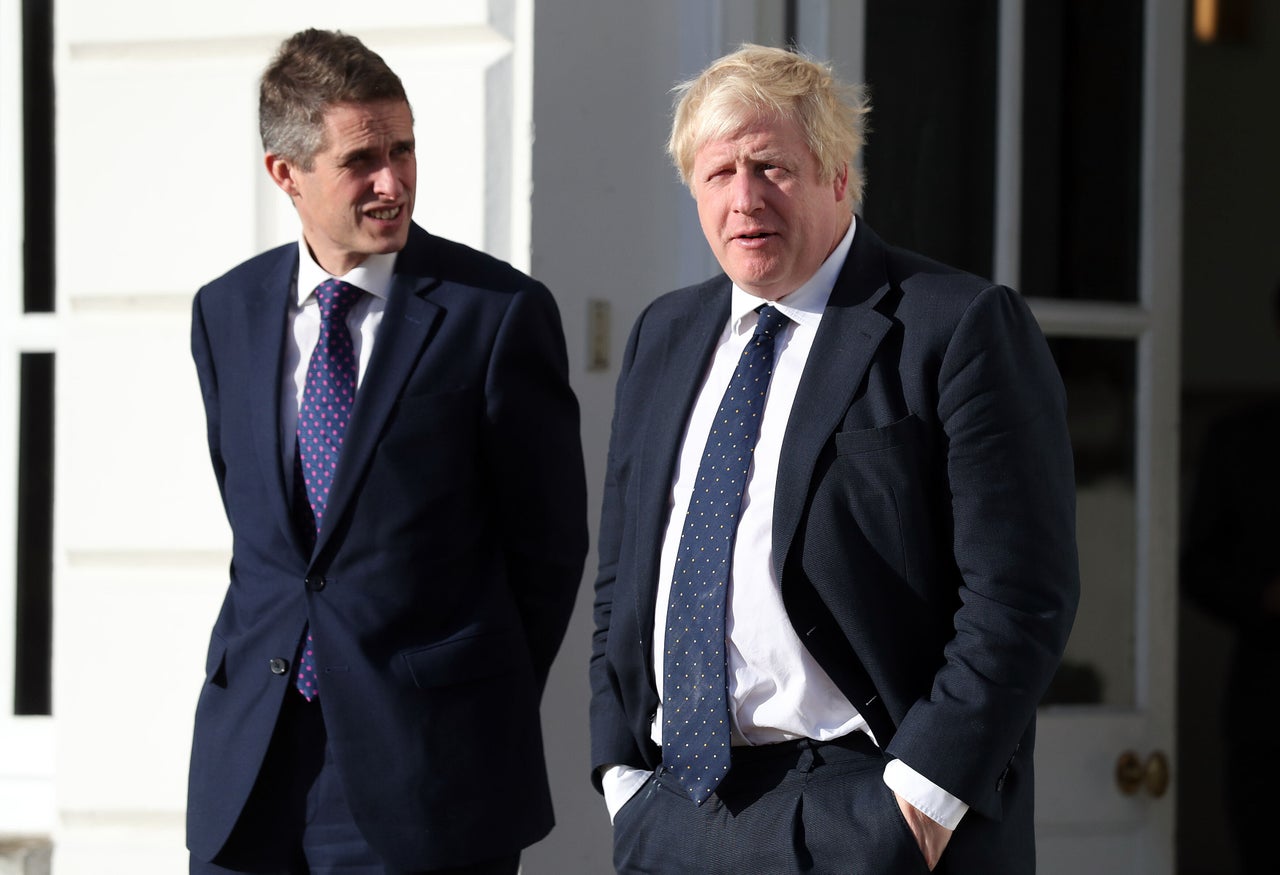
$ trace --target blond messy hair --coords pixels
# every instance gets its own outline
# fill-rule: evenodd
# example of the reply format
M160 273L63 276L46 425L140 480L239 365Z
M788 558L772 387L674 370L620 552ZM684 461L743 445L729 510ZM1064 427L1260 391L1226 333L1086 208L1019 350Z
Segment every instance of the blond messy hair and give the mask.
M818 163L822 181L832 180L847 167L852 206L862 200L864 180L855 160L865 141L866 119L870 106L865 86L840 83L829 66L796 52L746 43L736 51L719 59L696 77L673 88L677 97L667 150L684 184L692 187L692 169L698 151L709 141L729 137L759 118L789 119L800 126L807 144Z

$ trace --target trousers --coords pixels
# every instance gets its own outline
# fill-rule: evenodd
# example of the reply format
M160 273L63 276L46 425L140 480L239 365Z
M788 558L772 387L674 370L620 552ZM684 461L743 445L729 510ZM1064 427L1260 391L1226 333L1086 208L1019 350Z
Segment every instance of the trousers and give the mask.
M709 800L697 807L661 766L617 813L614 823L614 867L627 875L789 875L793 873L826 873L830 875L923 875L929 871L915 839L882 775L887 761L864 734L855 732L851 737L824 743L807 739L766 746L733 749L731 770Z

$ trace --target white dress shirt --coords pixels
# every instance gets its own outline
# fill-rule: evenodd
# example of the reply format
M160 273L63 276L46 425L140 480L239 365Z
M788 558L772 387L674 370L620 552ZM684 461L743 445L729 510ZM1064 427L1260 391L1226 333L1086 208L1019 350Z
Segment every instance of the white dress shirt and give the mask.
M866 722L799 640L787 616L773 562L772 523L776 484L782 461L782 442L805 365L828 300L849 251L856 228L856 217L837 247L807 282L775 304L792 321L775 340L775 362L734 542L726 613L728 681L734 745L764 745L803 737L826 741L859 730L875 738ZM660 560L652 655L660 705L651 730L652 741L661 746L663 668L667 606L684 519L710 426L739 359L756 326L761 299L733 285L729 320L721 335L688 421L676 468ZM895 759L885 768L886 783L927 815L952 829L968 807ZM617 766L605 771L603 786L611 818L648 778L646 771Z
M333 277L316 263L305 240L299 237L299 264L288 314L282 378L280 421L285 470L292 471L296 449L297 420L311 356L319 336L321 317L315 288L330 279L340 279L367 292L349 310L346 322L351 335L358 364L356 387L360 386L369 362L390 289L397 252L371 255L342 277Z

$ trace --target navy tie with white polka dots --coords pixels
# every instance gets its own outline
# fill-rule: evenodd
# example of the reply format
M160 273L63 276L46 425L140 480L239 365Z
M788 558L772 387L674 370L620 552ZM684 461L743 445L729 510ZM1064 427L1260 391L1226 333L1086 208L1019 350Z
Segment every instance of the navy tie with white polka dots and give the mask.
M664 654L663 763L698 806L707 800L730 769L730 719L727 700L725 609L734 537L773 366L775 337L791 321L773 306L762 306L755 332L744 350L725 393L708 436L681 535L668 607Z
M298 418L295 476L295 508L299 529L310 552L314 547L317 534L325 522L324 516L345 432L354 400L357 372L353 341L345 321L351 308L364 293L360 288L331 278L314 289L322 315L319 336L309 362ZM319 693L309 628L297 659L296 687L309 701Z

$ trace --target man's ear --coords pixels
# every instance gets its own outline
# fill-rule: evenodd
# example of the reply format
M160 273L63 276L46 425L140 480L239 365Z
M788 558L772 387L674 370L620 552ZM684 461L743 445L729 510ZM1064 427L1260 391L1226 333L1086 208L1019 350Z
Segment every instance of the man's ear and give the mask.
M849 169L846 163L837 172L833 181L833 185L836 202L842 202L846 197L848 193L848 189Z
M267 152L264 158L265 167L272 180L278 187L292 198L297 197L299 193L294 176L298 171L297 164L275 153Z

